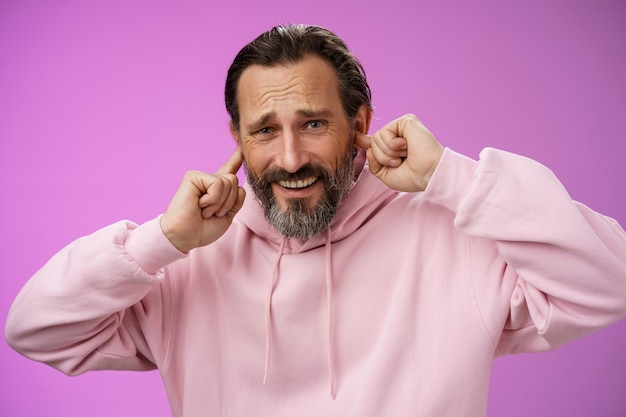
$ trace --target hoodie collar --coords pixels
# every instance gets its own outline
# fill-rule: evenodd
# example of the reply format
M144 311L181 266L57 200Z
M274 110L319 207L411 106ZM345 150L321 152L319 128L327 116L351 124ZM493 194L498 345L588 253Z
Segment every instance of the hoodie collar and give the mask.
M353 188L344 200L330 226L330 242L334 243L347 237L355 231L397 194L397 192L389 188L369 172L366 165ZM270 242L277 250L284 244L284 253L298 253L325 246L329 237L324 233L305 240L290 238L286 239L271 225L266 221L262 207L250 186L247 182L244 186L247 196L243 206L234 220L242 223L255 234Z

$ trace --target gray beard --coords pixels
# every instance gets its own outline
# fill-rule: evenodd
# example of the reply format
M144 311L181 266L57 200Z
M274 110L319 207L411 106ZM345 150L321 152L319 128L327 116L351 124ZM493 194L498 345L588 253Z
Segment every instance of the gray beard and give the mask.
M323 167L315 165L301 168L298 172L291 174L282 169L276 168L269 170L258 177L248 170L247 163L245 167L247 179L264 210L264 215L267 221L279 232L287 238L308 239L326 231L336 214L341 204L354 185L354 149L352 145L347 151L342 162L337 167L335 172L330 172ZM318 203L312 208L308 207L306 199L295 198L287 200L287 207L285 211L280 208L271 189L272 183L282 180L302 179L313 175L318 176L318 181L322 181L324 185L324 191Z

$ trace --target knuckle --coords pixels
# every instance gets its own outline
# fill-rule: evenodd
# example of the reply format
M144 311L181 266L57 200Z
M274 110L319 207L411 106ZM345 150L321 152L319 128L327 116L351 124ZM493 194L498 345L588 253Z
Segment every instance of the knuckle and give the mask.
M185 173L185 177L188 178L198 176L198 175L200 172L201 171L193 170L189 170Z

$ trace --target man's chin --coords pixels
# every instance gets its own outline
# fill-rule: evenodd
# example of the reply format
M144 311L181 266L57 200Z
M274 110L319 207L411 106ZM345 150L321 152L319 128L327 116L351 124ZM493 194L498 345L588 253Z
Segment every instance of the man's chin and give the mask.
M278 207L282 213L287 213L294 210L295 207L300 212L306 210L307 213L312 213L315 209L320 198L314 200L311 198L286 198L282 199L276 198L276 202Z

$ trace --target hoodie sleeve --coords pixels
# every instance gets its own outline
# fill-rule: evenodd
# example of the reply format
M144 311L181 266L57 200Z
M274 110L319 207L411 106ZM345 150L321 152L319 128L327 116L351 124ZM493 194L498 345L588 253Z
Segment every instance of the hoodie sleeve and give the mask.
M626 314L626 234L616 221L595 212L572 199L551 171L533 160L488 147L481 152L479 162L474 161L447 149L424 195L428 199L455 212L454 224L460 230L473 237L495 241L496 259L483 260L485 251L472 250L472 273L491 276L473 276L477 302L488 327L498 344L495 355L552 349L623 318ZM494 293L493 287L510 298L506 303L505 322L495 325L490 316L495 314L489 297L480 292Z
M15 350L32 359L46 363L70 375L96 369L125 369L142 370L155 369L157 357L161 357L159 343L148 343L158 335L157 329L162 327L163 306L167 303L160 291L164 266L184 256L174 248L160 230L158 218L139 227L129 222L119 222L73 242L58 253L30 279L18 295L11 308L6 323L5 335L8 342Z

